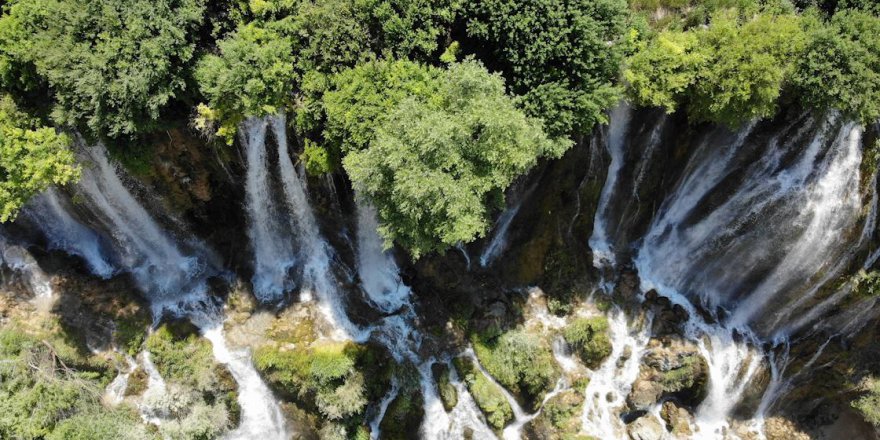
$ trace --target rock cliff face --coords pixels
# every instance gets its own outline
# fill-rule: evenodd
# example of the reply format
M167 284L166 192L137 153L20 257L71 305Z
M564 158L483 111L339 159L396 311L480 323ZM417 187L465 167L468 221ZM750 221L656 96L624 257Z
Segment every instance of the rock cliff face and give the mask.
M330 251L330 269L347 317L368 336L352 346L320 342L334 330L320 310L293 291L276 303L255 302L249 283L255 269L245 206L246 163L240 147L220 147L180 129L156 138L149 156L120 161L130 169L124 183L142 205L183 243L192 235L210 250L221 270L208 280L209 292L226 303L227 331L232 344L257 348L256 367L283 404L286 419L304 438L379 428L389 438L406 438L443 415L455 423L465 407L480 410L489 425L462 425L462 433L520 433L530 438L564 438L568 434L628 436L634 439L741 436L749 439L761 430L770 438L877 438L874 430L850 404L867 392L872 376L880 376L880 308L873 297L858 295L850 279L860 269L872 270L879 241L875 230L874 127L863 132L835 118L815 118L792 110L734 133L718 127L688 125L683 115L624 109L615 113L611 126L582 139L561 159L542 163L509 190L507 207L486 239L414 262L392 250L400 280L413 292L407 305L387 310L377 307L362 284L358 255L359 214L351 187L342 174L307 178L308 202ZM51 312L89 347L141 350L143 339L127 330L146 327L149 317L147 299L137 296L133 275L117 272L102 281L81 258L68 255L41 232L39 216L26 214L4 233L27 247L62 293ZM7 292L0 296L0 318L8 320L25 308L28 287L7 282ZM319 357L355 369L332 378L334 388L301 368ZM87 227L102 221L72 190L61 196ZM361 388L369 398L362 406L341 409L327 400ZM585 341L565 332L584 316L604 319ZM610 344L593 362L581 356L575 343L600 344L598 334ZM390 335L391 321L403 327L398 339L419 339L402 349ZM282 193L280 176L270 176L273 192ZM536 359L546 359L553 369L533 368ZM268 161L273 168L281 158L270 147ZM473 346L473 355L446 363Z

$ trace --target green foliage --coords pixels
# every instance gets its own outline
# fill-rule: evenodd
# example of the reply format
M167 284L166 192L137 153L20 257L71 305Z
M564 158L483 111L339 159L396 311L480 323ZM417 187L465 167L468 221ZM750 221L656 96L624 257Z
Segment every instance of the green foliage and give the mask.
M200 390L210 390L220 382L222 378L216 373L217 367L214 361L212 347L210 342L200 337L196 331L183 335L173 333L171 325L166 324L159 327L146 339L146 349L151 353L153 362L164 379L184 384L189 384Z
M53 185L63 185L79 178L80 170L75 163L74 156L69 147L71 142L69 137L50 128L39 126L37 121L31 119L17 109L8 95L4 96L0 102L0 223L14 220L18 212L31 197Z
M661 33L644 48L628 60L627 68L624 72L624 76L629 85L629 95L633 103L642 106L665 107L670 113L676 109L682 97L697 80L700 71L704 69L709 57L699 50L699 41L695 33L689 32L666 31Z
M856 295L863 298L870 297L874 297L880 295L880 272L876 271L870 271L860 270L852 279L852 288Z
M427 252L442 251L459 243L472 241L485 234L490 224L490 208L502 204L504 191L515 178L533 166L540 156L558 157L570 146L571 142L548 139L541 129L540 122L522 114L505 93L502 78L489 74L478 62L468 61L437 73L436 92L427 99L412 95L397 105L377 131L367 149L350 152L343 160L343 164L357 192L376 206L381 224L379 231L388 244L395 242L403 246L415 259Z
M513 419L513 412L503 393L482 374L476 367L472 359L467 357L460 357L453 360L454 365L478 406L485 416L488 423L497 430L501 430L509 422Z
M136 356L140 351L146 339L148 327L150 323L147 316L138 314L130 318L117 320L113 335L116 345L130 356Z
M78 414L59 423L54 431L46 436L46 440L85 440L108 439L133 440L156 438L148 434L146 428L140 424L135 412L125 409L102 409L91 413Z
M374 141L378 127L385 124L394 110L407 98L425 100L436 99L441 84L440 79L441 71L414 62L382 60L364 63L340 73L332 78L330 90L324 95L323 104L326 120L324 132L325 144L342 155L365 149Z
M238 125L245 116L259 116L276 113L284 108L292 101L295 84L293 41L274 30L252 23L240 27L226 39L218 43L219 55L211 54L200 60L195 75L209 104L199 106L198 126L205 130L211 121L219 122L220 126L216 134L231 143Z
M505 388L531 402L540 402L545 394L553 388L560 375L560 371L553 357L549 342L538 336L519 328L505 332L498 336L480 335L473 335L471 339L476 356L485 369Z
M157 3L149 0L16 0L8 3L6 13L0 20L0 74L8 91L16 89L16 73L34 72L49 85L55 104L52 115L57 124L75 126L98 136L132 135L153 129L171 101L187 89L186 73L195 53L195 36L203 18L204 0L177 0Z
M237 124L246 117L264 115L297 104L301 127L312 128L321 120L321 97L330 84L329 76L381 55L427 58L436 51L438 42L455 16L457 0L426 1L422 0L327 0L271 1L250 1L249 8L254 20L240 24L237 30L219 43L220 54L207 55L200 63L196 76L209 103L200 110L198 123L205 127L212 121L220 124L219 135L232 140ZM301 92L298 102L294 95Z
M386 438L392 440L403 440L413 438L414 434L419 432L420 426L424 419L424 403L421 391L418 372L412 364L406 364L398 368L397 375L399 390L397 396L388 407L380 426L381 438Z
M712 25L700 34L702 49L712 56L707 63L712 68L703 70L692 91L690 113L697 118L735 126L753 119L771 116L775 113L783 82L792 70L795 55L801 51L805 43L805 35L797 16L764 14L740 26L735 19L723 13L713 18Z
M331 342L316 345L312 347L296 347L283 350L273 346L262 346L255 351L254 360L256 367L274 388L308 406L313 406L329 420L338 420L349 419L363 413L369 398L374 397L365 382L365 375L372 380L378 380L370 374L378 363L369 349L350 342L342 343ZM367 361L375 364L372 368L367 366Z
M589 318L577 318L567 325L563 332L563 336L568 344L570 344L573 350L587 366L594 368L598 366L606 357L610 355L612 348L608 333L608 320L603 316Z
M548 133L553 137L589 132L597 122L606 122L605 110L618 100L618 91L612 84L617 77L625 32L627 13L626 0L538 0L525 2L517 0L484 0L466 3L467 33L476 40L480 52L485 48L491 51L491 66L499 65L504 74L512 91L523 96L522 106L530 116L543 118Z
M83 357L72 347L53 334L30 335L9 325L0 331L0 438L23 439L50 439L120 438L127 439L144 438L143 431L137 428L138 421L122 410L118 412L108 412L101 407L99 399L106 383L98 380L108 371L107 365ZM90 433L112 433L119 435L96 437ZM93 426L86 426L86 420L94 420ZM101 412L107 416L95 417Z
M870 423L876 427L880 427L880 382L873 377L869 377L866 381L867 382L866 393L851 403L852 407L859 411L866 421Z
M713 15L710 26L686 31L663 31L629 59L624 75L630 86L630 95L637 104L665 107L671 113L683 102L688 102L689 113L696 120L704 120L736 126L753 119L773 116L777 107L777 102L787 78L794 69L795 60L806 44L806 34L799 16L787 13L766 12L743 21L734 11L722 11Z
M865 124L870 124L880 118L880 40L875 36L880 35L880 18L864 12L854 11L842 11L835 15L827 26L821 26L810 34L805 52L799 59L792 79L802 99L808 106L823 109L834 108Z

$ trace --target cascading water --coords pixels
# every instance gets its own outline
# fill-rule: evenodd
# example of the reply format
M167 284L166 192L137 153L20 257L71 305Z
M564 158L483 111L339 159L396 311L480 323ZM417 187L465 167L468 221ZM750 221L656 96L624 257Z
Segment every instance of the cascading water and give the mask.
M254 432L262 433L263 437L283 439L287 434L278 404L251 364L247 353L233 353L227 347L218 321L220 313L207 294L207 277L220 272L211 265L209 252L198 243L188 243L185 255L178 242L167 234L125 187L102 147L84 148L83 159L91 161L85 164L82 178L77 186L87 200L92 213L112 239L118 268L107 269L108 260L100 249L94 247L98 234L75 220L73 215L66 210L53 192L48 193L27 209L33 217L55 223L41 227L52 245L84 258L100 277L120 271L129 272L153 306L156 317L166 312L181 316L190 316L212 343L217 361L228 366L239 386L239 403L242 408L241 429L230 434L231 438L248 438ZM143 353L143 365L149 375L149 385L144 400L160 398L165 394L165 383L150 361L149 352ZM144 421L159 424L164 416L150 413L150 407L142 406Z
M625 137L627 133L632 110L626 103L622 103L611 112L606 146L611 159L606 180L601 193L596 213L592 235L589 240L589 245L593 253L593 262L595 267L600 268L608 266L613 267L616 262L609 238L609 233L604 214L608 209L617 187L617 182L620 171L624 165L624 159Z
M807 308L821 287L839 275L855 253L846 237L855 237L860 207L859 179L861 129L834 116L823 122L800 116L768 136L753 136L754 123L734 134L708 133L695 148L671 192L665 196L638 245L634 266L641 279L641 291L655 290L686 310L691 318L684 326L685 336L696 343L709 368L708 396L697 409L694 428L698 438L723 438L731 435L729 416L759 371L769 366L771 381L748 429L760 436L764 417L775 398L787 386L782 381L787 357L765 354L761 334L772 334L781 342L787 332L804 324L804 319L790 319L807 310L812 317L821 312ZM615 203L628 204L631 198L618 195L625 185L638 186L647 166L644 162L624 164L627 148L630 113L624 104L613 111L606 141L611 163L600 199L590 243L596 268L602 270L622 264L615 258L618 228L608 216ZM631 370L607 372L620 367L616 359L623 345L630 345L637 358L640 345L620 336L632 332L612 314L610 321L614 350L608 361L591 376L584 413L584 432L602 438L621 438L624 428L616 412L638 372L638 362ZM708 307L711 314L719 307L726 309L720 324L705 322L694 304ZM843 290L824 301L831 305L847 293ZM633 175L634 183L619 181L623 176ZM866 229L876 214L872 209L866 221ZM636 172L623 172L627 166L635 166ZM656 146L657 136L651 136L650 144ZM642 348L650 335L643 333Z
M22 246L10 243L4 235L0 233L0 263L16 273L20 274L30 291L36 299L41 301L51 299L54 293L52 287L51 281L48 275L40 267L29 251Z
M243 123L240 131L242 143L245 147L247 171L246 180L246 209L248 216L248 232L254 255L253 263L254 271L252 282L254 293L261 301L272 302L281 299L282 295L293 288L290 272L295 263L290 232L280 221L280 214L273 197L266 143L267 119L250 118Z
M217 361L226 366L233 376L238 386L238 401L242 411L241 424L234 430L224 437L231 440L260 438L265 439L287 439L284 417L279 406L271 392L252 365L249 354L243 351L236 352L229 349L226 344L222 329L222 324L207 325L203 326L203 336L212 343L214 355Z
M93 274L105 279L114 275L116 271L107 255L111 252L100 244L104 241L93 230L84 226L74 219L63 205L64 201L59 196L55 188L51 188L33 199L25 210L25 214L41 229L49 242L51 248L62 250L70 254L81 257L86 263Z
M604 439L621 438L625 436L625 425L617 414L625 402L633 383L638 375L641 360L650 337L650 318L639 326L631 326L623 312L617 309L609 315L609 335L612 345L612 351L607 360L595 371L590 376L590 381L584 392L585 400L582 417L582 430L589 435Z
M372 207L364 204L358 204L358 217L357 236L358 240L357 253L357 263L362 285L372 303L384 312L391 312L399 309L409 302L410 289L400 280L399 271L390 253L384 252L382 239L377 232L378 224L375 211Z

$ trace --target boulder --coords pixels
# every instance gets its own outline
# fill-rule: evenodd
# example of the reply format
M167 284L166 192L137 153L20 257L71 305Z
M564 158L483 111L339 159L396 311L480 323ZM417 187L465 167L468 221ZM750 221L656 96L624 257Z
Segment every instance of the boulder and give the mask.
M637 419L628 426L627 432L631 440L660 440L664 437L665 431L661 423L654 417L650 415L646 415Z
M662 406L660 414L666 425L666 429L670 432L677 438L689 438L693 433L691 429L692 416L686 409L681 407L672 401L666 401Z

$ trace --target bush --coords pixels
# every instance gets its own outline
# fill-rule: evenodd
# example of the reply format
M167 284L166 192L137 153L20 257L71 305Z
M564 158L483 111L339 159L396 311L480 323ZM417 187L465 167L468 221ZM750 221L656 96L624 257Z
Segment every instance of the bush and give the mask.
M606 317L595 317L591 318L577 318L564 328L563 334L564 338L581 360L590 368L594 368L600 365L602 361L610 355L612 350L612 346L608 334L608 322Z
M800 57L793 75L793 81L803 102L809 106L821 109L836 109L866 125L873 123L880 117L880 42L875 36L880 34L880 18L864 12L854 11L842 11L834 16L828 25L818 26L810 35L804 55Z
M549 343L539 336L529 333L522 329L515 329L494 337L487 337L483 335L475 335L471 338L476 356L485 369L504 387L532 403L539 403L547 392L551 391L560 375L560 370L553 356Z
M852 407L859 411L865 420L876 427L880 427L880 382L871 377L866 380L866 393L851 403Z
M484 376L476 367L472 359L467 357L458 357L452 361L478 406L485 416L490 425L497 430L503 429L513 418L512 408L501 391Z
M253 353L256 367L273 388L281 394L303 406L317 410L328 420L351 421L363 413L368 402L379 399L387 389L387 378L378 375L386 361L378 358L373 349L348 342L340 343L330 342L308 347L296 347L284 350L273 346L262 346Z

